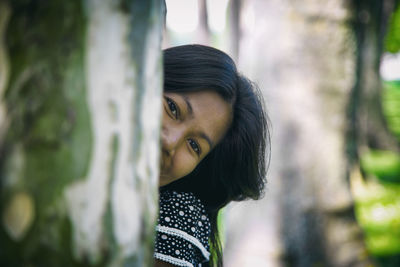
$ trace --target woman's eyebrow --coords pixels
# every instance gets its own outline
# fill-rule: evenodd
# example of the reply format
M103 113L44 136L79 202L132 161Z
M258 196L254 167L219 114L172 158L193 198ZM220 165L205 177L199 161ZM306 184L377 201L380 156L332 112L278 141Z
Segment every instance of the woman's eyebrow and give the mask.
M193 110L192 106L187 96L183 95L182 96L185 102L187 107L188 113L191 117L194 117Z
M186 105L186 107L188 111L189 116L194 117L193 109L188 97L184 95L182 95L183 98ZM200 132L199 136L206 140L209 145L210 149L210 151L214 144L210 137L206 134L204 132Z

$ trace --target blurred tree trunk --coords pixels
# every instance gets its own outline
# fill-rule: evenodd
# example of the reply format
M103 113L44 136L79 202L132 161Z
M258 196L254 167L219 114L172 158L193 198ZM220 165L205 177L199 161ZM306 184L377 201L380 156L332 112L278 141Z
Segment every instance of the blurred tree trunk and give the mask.
M207 1L205 0L198 0L198 10L199 20L197 32L196 37L196 42L200 44L206 45L210 45L210 31L208 21Z
M241 13L243 20L239 57L241 70L259 83L265 96L273 127L271 167L265 200L261 201L261 205L247 204L239 205L228 211L226 256L229 266L368 266L370 262L365 249L362 233L355 219L353 201L348 184L349 170L347 144L348 110L349 100L357 80L357 44L351 22L356 14L350 2L344 0L312 1L273 0L269 1L252 0L243 2ZM283 242L276 236L276 232L280 232Z
M239 50L240 32L241 31L240 26L240 18L241 0L231 0L228 4L228 9L227 14L229 37L229 49L230 53L229 53L234 60L237 61L238 57Z
M157 211L158 150L162 85L161 54L160 50L162 25L164 21L164 3L160 0L142 1L80 0L62 1L0 1L0 103L1 193L0 266L151 266L155 222Z
M352 162L357 162L361 153L369 148L373 148L382 149L400 152L400 145L397 138L389 132L386 122L383 115L381 96L382 81L379 74L380 62L384 47L384 40L389 18L394 9L396 0L385 0L381 1L367 0L352 0L352 9L354 13L354 18L352 24L356 39L357 45L356 77L356 81L352 91L349 107L349 111L350 126L348 140L348 144L349 152Z

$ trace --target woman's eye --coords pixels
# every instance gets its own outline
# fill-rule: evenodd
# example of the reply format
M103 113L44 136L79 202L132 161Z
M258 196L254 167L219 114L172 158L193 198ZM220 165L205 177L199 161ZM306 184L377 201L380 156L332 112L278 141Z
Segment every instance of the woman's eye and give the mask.
M178 117L178 109L176 104L171 99L167 98L166 99L167 103L172 114L175 118L176 120Z
M196 154L200 155L201 152L200 147L194 140L190 139L188 140L189 142L189 144L193 150L194 152L195 150Z

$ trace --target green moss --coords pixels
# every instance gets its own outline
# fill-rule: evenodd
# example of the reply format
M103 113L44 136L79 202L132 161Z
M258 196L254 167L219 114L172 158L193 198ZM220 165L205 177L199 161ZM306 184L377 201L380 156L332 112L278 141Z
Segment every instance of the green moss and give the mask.
M11 130L7 138L9 143L23 142L26 156L25 182L41 206L47 203L51 203L60 193L63 187L75 179L83 178L86 173L90 156L90 149L91 139L88 108L85 99L84 44L86 22L80 1L49 1L45 2L29 1L12 1L12 16L7 32L7 42L11 65L11 77L9 86L6 93L7 106L11 117Z
M25 163L21 182L18 186L32 195L35 201L36 213L35 221L27 235L20 243L5 239L0 242L0 247L13 247L18 254L10 252L18 264L13 266L79 266L71 259L71 228L64 209L57 213L52 212L52 207L62 199L64 187L75 180L85 178L88 169L91 147L91 137L90 118L86 100L84 57L85 53L86 20L81 0L63 1L59 0L49 1L31 1L15 0L10 2L12 12L6 35L6 43L10 64L10 79L5 94L5 98L10 125L6 138L5 151L12 151L16 144L22 145L25 158ZM49 265L42 265L45 261Z

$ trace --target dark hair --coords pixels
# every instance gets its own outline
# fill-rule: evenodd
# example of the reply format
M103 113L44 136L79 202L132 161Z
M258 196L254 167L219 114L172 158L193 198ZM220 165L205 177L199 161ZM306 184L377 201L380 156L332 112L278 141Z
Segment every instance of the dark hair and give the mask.
M232 59L225 53L214 48L200 45L183 45L164 50L164 91L177 93L210 90L217 92L224 100L232 105L233 113L233 121L224 138L198 165L192 173L168 185L160 190L171 189L194 193L205 205L211 221L211 239L212 257L211 264L222 266L222 251L218 233L217 218L219 210L231 201L240 201L248 198L258 199L262 196L266 179L266 172L269 161L270 139L267 117L264 110L262 97L257 86L238 72Z

